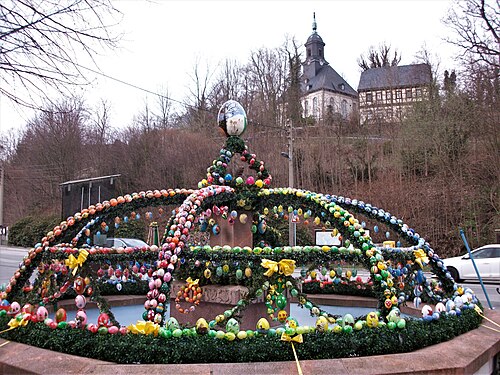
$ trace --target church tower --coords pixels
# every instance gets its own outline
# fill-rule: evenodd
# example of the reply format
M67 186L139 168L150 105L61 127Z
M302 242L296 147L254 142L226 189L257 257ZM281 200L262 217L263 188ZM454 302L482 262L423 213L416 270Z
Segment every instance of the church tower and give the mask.
M325 119L328 113L332 115L346 120L352 118L357 117L358 105L358 94L330 65L325 58L325 44L317 31L317 25L315 13L313 13L312 33L308 38L305 44L306 52L306 56L305 60L302 64L302 73L300 81L302 95L301 100L303 111L303 117L307 118L311 118L317 121Z

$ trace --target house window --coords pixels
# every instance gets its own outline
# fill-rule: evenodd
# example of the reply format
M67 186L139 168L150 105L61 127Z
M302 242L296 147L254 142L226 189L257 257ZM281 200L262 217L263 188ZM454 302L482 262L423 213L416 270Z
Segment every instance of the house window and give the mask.
M402 91L400 90L396 90L396 99L402 99Z
M390 90L387 90L386 93L386 100L391 100L392 96L392 94Z
M345 90L345 86L344 83L341 83L340 87L343 92Z
M421 88L417 88L416 91L416 97L418 98L422 97L422 90Z
M393 115L393 111L392 108L388 108L386 111L386 114L387 118L392 119Z
M308 102L309 101L305 100L304 105L304 117L308 117L309 113Z
M412 97L412 89L406 89L406 97L407 99L411 99Z
M368 103L372 103L373 99L372 101L372 93L366 93L366 102Z
M376 94L376 100L378 101L382 101L382 93L381 91L377 91Z
M341 105L341 114L343 118L347 118L347 102L344 98L344 100L342 100Z
M313 110L312 108L313 112L312 115L315 116L317 116L318 108L318 100L315 96L315 98L313 98Z
M330 97L329 102L330 107L331 105L332 111L333 112L335 112L335 102L333 97Z

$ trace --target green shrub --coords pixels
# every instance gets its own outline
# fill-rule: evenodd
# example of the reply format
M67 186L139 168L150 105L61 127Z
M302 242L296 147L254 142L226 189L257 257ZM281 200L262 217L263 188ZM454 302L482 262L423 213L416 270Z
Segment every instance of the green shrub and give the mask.
M119 227L114 230L114 236L118 238L133 238L140 239L144 241L147 239L147 232L148 228L143 220L131 220L126 223L122 221L119 226Z
M43 237L57 225L61 222L59 215L51 215L49 216L26 216L15 223L9 230L9 244L11 245L25 247L31 247L40 242Z

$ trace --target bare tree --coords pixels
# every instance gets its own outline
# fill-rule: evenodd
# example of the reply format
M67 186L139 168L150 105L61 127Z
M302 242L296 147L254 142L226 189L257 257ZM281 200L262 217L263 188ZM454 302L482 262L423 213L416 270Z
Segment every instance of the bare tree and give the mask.
M449 12L444 22L455 31L456 37L455 39L448 38L447 41L457 46L464 51L462 55L468 62L479 63L484 63L493 67L500 68L500 2L497 0L471 0L459 1L457 0Z
M0 92L17 103L33 107L32 101L40 96L48 100L47 87L60 91L68 86L86 83L84 71L84 67L80 65L83 58L88 58L92 61L98 47L114 47L117 39L109 33L110 16L116 15L117 11L108 0L70 0L66 1L52 0L1 0L0 5L0 74Z
M379 46L378 51L375 47L371 46L366 57L362 54L358 59L358 66L364 71L373 68L393 66L397 66L400 62L401 58L401 54L396 50L394 50L394 54L392 56L391 46L384 43Z
M188 125L200 128L204 128L213 123L216 114L210 114L211 108L211 101L214 88L213 83L213 79L215 72L208 63L205 64L203 72L199 58L193 67L192 73L188 75L193 85L188 87L189 94L186 105L186 114L185 118L188 122Z
M157 97L156 105L156 109L153 114L155 118L157 123L157 127L165 129L171 127L172 105L172 101L169 96L169 90L165 87L161 87L159 90L160 94Z

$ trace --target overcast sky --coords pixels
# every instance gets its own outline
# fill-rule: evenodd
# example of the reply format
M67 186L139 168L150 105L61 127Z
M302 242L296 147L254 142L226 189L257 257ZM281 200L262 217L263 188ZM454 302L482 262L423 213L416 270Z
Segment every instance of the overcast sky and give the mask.
M313 12L316 12L317 31L325 43L325 59L355 90L359 84L360 70L357 64L358 57L372 46L385 42L402 53L401 66L415 62L415 55L425 45L427 49L439 57L441 70L456 68L453 56L458 52L442 39L452 32L441 22L452 5L452 0L332 1L228 1L186 1L160 0L149 2L141 0L114 0L114 4L123 14L123 19L117 28L124 33L119 49L97 57L100 69L107 75L153 92L160 92L162 87L168 88L169 96L178 101L184 101L187 94L187 87L192 85L189 76L196 62L210 65L214 70L220 61L230 58L245 64L251 52L261 47L274 48L282 45L286 35L293 37L303 45L312 31ZM101 98L109 101L112 107L111 126L123 127L131 123L134 116L144 109L146 101L152 106L155 100L153 95L110 79L88 73L93 84L81 90L88 104L93 105ZM32 111L13 106L6 98L0 98L0 133L12 128L20 128L34 115Z

